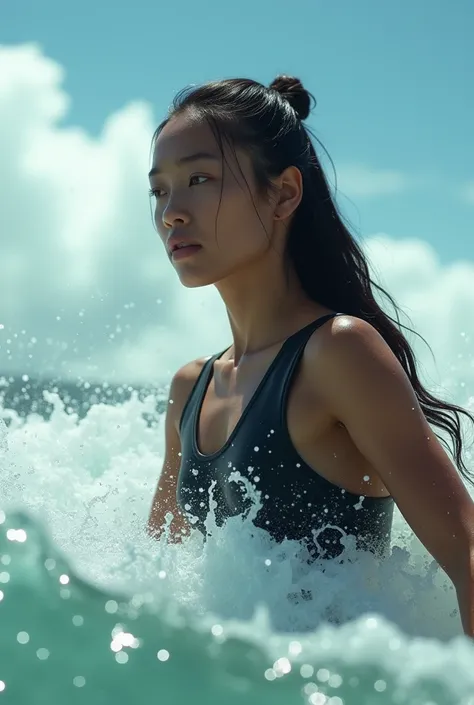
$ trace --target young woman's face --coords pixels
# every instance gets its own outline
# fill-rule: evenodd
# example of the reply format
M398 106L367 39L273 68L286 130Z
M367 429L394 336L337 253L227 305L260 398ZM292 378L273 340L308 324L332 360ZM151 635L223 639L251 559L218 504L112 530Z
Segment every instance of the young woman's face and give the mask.
M257 195L250 157L236 148L237 163L233 150L224 144L224 161L214 136L207 123L194 124L181 115L167 123L156 141L150 178L150 188L153 193L154 216L156 227L167 253L184 286L197 287L216 283L258 263L271 247L275 208L268 200ZM199 247L178 249L171 253L168 247L180 243L195 243ZM193 155L206 152L211 156L186 161Z

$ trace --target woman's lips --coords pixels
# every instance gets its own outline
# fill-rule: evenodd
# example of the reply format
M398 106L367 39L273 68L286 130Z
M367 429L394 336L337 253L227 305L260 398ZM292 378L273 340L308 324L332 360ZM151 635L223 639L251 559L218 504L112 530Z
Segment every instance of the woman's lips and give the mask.
M187 257L191 256L203 248L199 245L187 245L180 247L176 248L172 251L171 256L172 260L175 261L183 259Z

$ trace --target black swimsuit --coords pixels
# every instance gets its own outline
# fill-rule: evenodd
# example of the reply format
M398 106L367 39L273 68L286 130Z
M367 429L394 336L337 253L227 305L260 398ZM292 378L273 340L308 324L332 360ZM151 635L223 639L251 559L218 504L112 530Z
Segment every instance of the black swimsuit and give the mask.
M194 526L206 535L205 521L209 512L211 483L216 483L211 496L217 504L215 511L217 525L222 525L228 517L248 513L250 502L244 484L229 479L230 474L237 471L261 493L262 506L254 520L254 525L264 529L279 543L286 538L299 540L307 546L312 557L330 558L339 555L343 548L339 540L345 535L355 535L358 547L382 553L389 546L394 504L392 497L363 497L344 490L323 478L299 456L290 438L286 421L286 410L289 389L306 344L314 331L337 314L329 314L314 321L286 339L267 371L226 443L217 453L205 455L199 451L197 437L199 414L206 391L212 377L214 363L225 351L212 356L205 363L183 410L180 426L182 460L178 479L177 498L180 507Z

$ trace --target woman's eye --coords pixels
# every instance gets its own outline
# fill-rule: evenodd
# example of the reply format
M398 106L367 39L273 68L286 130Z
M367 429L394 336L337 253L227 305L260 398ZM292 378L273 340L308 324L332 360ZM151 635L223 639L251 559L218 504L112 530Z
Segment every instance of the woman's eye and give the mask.
M160 192L163 190L159 188L149 189L149 196L153 196L157 199L161 197L162 195ZM190 183L195 179L203 179L207 180L209 177L202 175L195 175L191 177L190 178Z
M204 179L208 179L208 177L201 175L194 175L196 176L192 176L190 180L191 182L193 179L197 179L201 178Z

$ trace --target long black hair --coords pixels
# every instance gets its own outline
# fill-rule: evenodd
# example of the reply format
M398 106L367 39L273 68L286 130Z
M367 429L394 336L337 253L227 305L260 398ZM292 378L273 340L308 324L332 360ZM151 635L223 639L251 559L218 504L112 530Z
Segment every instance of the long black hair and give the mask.
M454 454L442 436L438 438L453 456L461 474L474 485L474 480L463 460L463 446L460 414L474 423L474 417L462 408L442 401L429 393L420 382L414 353L400 328L415 332L399 323L399 310L393 298L379 285L371 279L367 260L339 213L311 139L309 128L303 125L311 110L311 98L316 103L313 95L307 92L298 78L280 75L267 87L251 79L240 78L209 82L201 86L185 88L176 95L166 118L158 127L153 137L152 148L165 125L175 116L185 113L192 119L206 120L213 132L224 158L223 142L246 150L251 157L258 193L268 196L274 187L271 180L292 164L301 171L303 183L302 199L292 218L287 234L286 255L287 272L293 267L307 296L327 308L363 319L368 322L380 333L399 361L408 376L427 421L448 433L454 446ZM383 311L374 297L374 290L388 299L395 310L396 320Z

